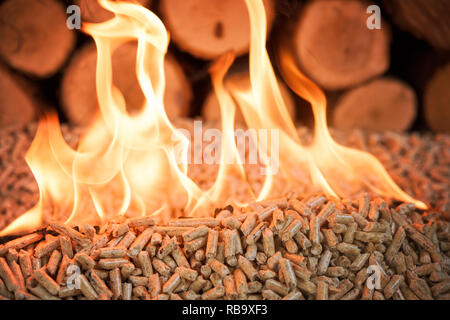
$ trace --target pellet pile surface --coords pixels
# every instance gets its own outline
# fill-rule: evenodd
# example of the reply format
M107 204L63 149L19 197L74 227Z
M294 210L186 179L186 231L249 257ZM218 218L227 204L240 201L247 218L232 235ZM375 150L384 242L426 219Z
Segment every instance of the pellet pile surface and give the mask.
M53 222L44 230L15 239L0 246L0 299L153 299L157 300L200 299L295 299L331 299L335 300L370 299L378 300L389 299L450 299L450 236L449 223L440 212L418 211L413 204L402 203L394 208L381 199L364 195L357 201L330 199L320 194L305 196L291 194L283 198L256 203L244 208L230 206L216 209L211 218L184 218L171 220L166 226L156 225L151 217L134 218L118 217L99 229L88 225L78 229Z

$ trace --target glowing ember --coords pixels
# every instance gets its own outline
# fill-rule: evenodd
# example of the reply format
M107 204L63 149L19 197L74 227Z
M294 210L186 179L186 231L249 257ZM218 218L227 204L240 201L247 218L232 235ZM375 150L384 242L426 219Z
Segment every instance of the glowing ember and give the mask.
M163 97L165 86L164 59L169 41L168 34L163 24L155 14L141 6L127 2L100 0L100 4L115 15L112 19L100 24L85 24L83 30L94 38L98 51L96 83L100 112L82 138L76 151L71 149L63 139L57 117L52 113L41 120L34 140L25 158L39 184L40 198L38 204L2 231L0 235L23 232L34 229L51 220L61 221L71 225L100 224L117 215L138 216L152 215L161 222L167 221L172 215L203 216L210 214L212 207L221 205L233 200L228 181L232 180L244 186L242 192L248 202L280 196L274 187L277 180L281 180L294 189L301 183L292 171L300 168L308 174L312 185L321 189L330 196L351 197L367 189L386 197L413 203L420 208L426 208L425 204L408 196L394 183L380 163L371 155L338 145L329 134L326 121L326 101L323 92L299 71L287 48L282 47L280 53L283 76L290 87L299 95L311 102L315 118L315 139L309 147L301 145L293 122L286 108L265 46L266 36L266 18L262 1L246 0L251 23L250 64L251 89L231 87L229 92L223 85L223 79L234 58L233 53L225 53L210 70L213 84L221 109L221 143L219 149L219 170L214 184L204 191L188 177L188 157L190 142L169 120L164 110ZM145 97L145 102L138 114L128 115L122 93L112 83L111 57L116 47L128 41L138 41L136 72L140 87ZM243 165L244 160L235 141L234 120L237 101L254 140L259 160L259 166L265 169L264 182L257 194L252 187Z

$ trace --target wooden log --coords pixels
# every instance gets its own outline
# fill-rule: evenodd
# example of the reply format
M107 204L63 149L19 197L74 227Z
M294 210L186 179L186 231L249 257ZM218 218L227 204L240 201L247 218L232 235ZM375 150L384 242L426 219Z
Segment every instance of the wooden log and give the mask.
M295 27L294 43L299 62L303 71L323 88L329 90L337 90L347 88L362 83L383 73L388 69L390 61L389 56L390 29L385 21L381 21L381 29L368 30L366 22L369 16L366 11L369 4L361 1L333 0L310 2L302 9Z
M99 110L95 84L97 51L95 45L89 44L76 53L65 72L62 81L61 102L66 115L72 124L87 125L96 112ZM113 67L113 83L124 95L127 106L127 111L131 113L140 109L144 101L144 96L138 83L135 71L137 46L135 42L126 42L113 53L112 63ZM189 115L189 106L192 95L191 88L182 69L177 62L171 55L167 55L165 60L166 88L164 99L166 111L169 118Z
M392 17L394 22L402 29L408 31L418 38L425 40L437 49L448 51L450 50L450 2L447 0L416 0L412 1L394 0L384 0L383 3Z
M399 80L391 78L379 78L371 81L356 88L350 90L342 95L338 100L333 111L333 126L339 129L349 129L358 128L376 131L388 131L401 132L409 128L416 116L417 102L415 93L411 87L405 83Z
M425 89L424 96L424 113L427 124L433 131L450 133L450 63L435 72Z
M163 0L160 5L160 10L162 14L164 22L169 31L174 42L183 50L188 52L196 57L204 59L215 59L225 52L230 50L234 50L237 56L248 52L249 47L250 27L248 11L244 1L240 0L185 0L181 1L177 0ZM268 25L268 30L270 30L274 18L275 4L273 0L263 0L266 9Z
M60 1L52 0L28 1L30 0L7 0L0 5L0 50L0 54L9 65L21 71L40 77L47 77L58 71L73 49L75 42L75 32L68 29L66 25L67 16L64 7Z
M206 98L202 108L202 114L205 119L209 121L220 121L220 107L216 96L213 89ZM240 72L233 73L226 77L225 82L225 87L232 85L239 88L250 88L250 80L249 75L247 71L238 71ZM284 101L293 121L295 120L296 112L295 102L292 96L286 86L280 81L279 82L280 90ZM235 122L241 124L245 123L244 118L240 109L237 104L237 108L235 118Z
M0 65L0 128L11 125L16 125L23 126L33 121L36 115L37 105L32 94L31 93L30 86L25 80L9 71L6 66Z
M74 3L79 6L81 11L82 21L86 22L95 23L99 23L111 19L115 15L102 7L100 5L96 0L78 0ZM151 4L151 0L124 0L131 2L137 2L143 6L147 7Z

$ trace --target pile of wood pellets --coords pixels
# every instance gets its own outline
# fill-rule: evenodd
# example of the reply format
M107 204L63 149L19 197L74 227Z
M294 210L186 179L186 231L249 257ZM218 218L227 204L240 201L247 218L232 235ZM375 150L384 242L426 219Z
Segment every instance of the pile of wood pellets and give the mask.
M46 229L14 239L0 246L0 299L61 299L78 300L93 299L116 300L200 300L220 299L277 300L347 300L364 299L383 300L450 299L450 225L439 212L420 212L413 204L403 203L395 207L378 198L370 199L366 193L354 201L328 198L320 194L301 196L291 194L283 198L255 203L244 208L230 206L216 209L211 218L181 218L172 220L165 226L157 225L151 217L126 218L118 217L100 228L88 226L73 228L57 223L50 223Z

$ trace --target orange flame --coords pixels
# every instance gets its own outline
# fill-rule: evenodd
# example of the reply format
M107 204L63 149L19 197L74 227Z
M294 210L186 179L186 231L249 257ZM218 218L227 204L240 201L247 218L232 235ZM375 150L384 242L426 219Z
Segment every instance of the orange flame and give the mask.
M226 53L214 64L210 71L215 92L219 102L221 114L221 128L220 163L216 180L208 190L201 190L187 174L190 142L169 120L164 110L163 97L165 88L164 59L170 39L162 21L152 12L137 4L107 0L98 0L104 8L114 13L114 18L99 24L85 24L83 30L92 36L97 46L96 86L100 112L81 139L77 150L71 149L63 138L56 115L51 114L41 119L35 138L26 155L26 160L36 178L40 192L40 199L37 205L0 232L0 236L13 233L20 233L38 228L49 220L64 221L70 225L100 224L117 215L137 216L153 215L163 223L173 215L209 215L212 205L230 202L233 196L228 183L230 179L242 185L248 201L278 196L280 192L276 188L276 180L283 179L289 188L295 188L304 182L298 175L308 176L312 184L332 196L351 196L367 188L381 195L416 204L420 208L426 208L425 204L408 196L394 183L380 163L371 155L338 145L329 134L326 121L326 101L323 92L300 72L289 52L281 47L281 70L287 83L297 94L311 102L315 118L315 139L311 146L302 146L284 102L266 48L266 19L263 4L260 0L246 0L251 22L251 35L249 60L251 88L247 90L231 86L228 92L222 82L234 59L233 53ZM114 50L127 41L137 41L138 47L135 73L146 101L138 114L128 115L123 94L113 85L111 59ZM252 188L235 141L234 119L236 110L237 102L249 129L254 130L253 138L265 173L262 187L257 195ZM281 158L271 156L278 147ZM279 133L277 140L267 131ZM278 169L280 174L270 174Z

